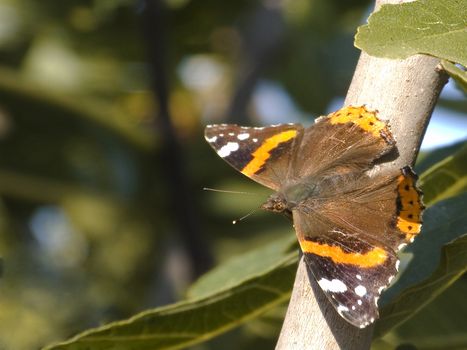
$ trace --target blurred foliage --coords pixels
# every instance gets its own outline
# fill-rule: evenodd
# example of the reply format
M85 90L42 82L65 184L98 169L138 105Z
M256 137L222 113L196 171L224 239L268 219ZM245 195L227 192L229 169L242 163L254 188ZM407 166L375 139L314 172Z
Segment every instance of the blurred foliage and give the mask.
M274 311L274 307L288 299L292 288L293 277L298 258L296 241L293 235L278 239L228 261L208 272L192 285L185 300L168 306L147 310L129 319L112 323L94 329L90 329L74 338L46 349L68 350L104 349L109 346L144 349L177 349L202 342L241 324L265 311ZM462 214L466 211L467 195L464 188L459 187L454 192L452 182L438 181L435 175L445 162L444 158L422 174L423 189L429 193L434 186L439 193L447 193L444 201L427 200L423 231L419 238L401 254L403 270L395 282L383 295L381 317L377 320L374 335L376 339L398 333L398 326L404 323L433 301L454 283L460 279L467 270L467 217ZM464 163L466 158L456 157L451 162L451 166ZM454 340L447 335L437 344L449 344ZM399 344L407 334L402 331L403 336L398 338ZM466 319L462 314L454 319ZM443 318L450 319L449 313ZM375 347L382 346L376 341Z
M229 222L261 204L267 192L231 171L204 143L201 130L208 121L245 118L252 123L267 123L273 118L309 122L345 94L359 52L351 45L356 28L364 18L370 2L366 0L237 1L233 2L176 0L166 0L163 26L166 51L157 53L165 58L165 71L169 85L168 103L171 119L182 148L184 168L191 192L185 196L176 195L167 178L167 162L163 154L165 135L160 127L159 104L150 86L153 72L147 58L151 37L145 39L142 20L146 2L125 0L67 1L0 0L0 254L3 260L3 273L0 285L0 348L10 350L34 349L69 337L90 327L125 318L145 309L166 304L180 299L193 279L193 257L187 252L190 245L180 228L188 213L173 212L170 202L192 200L199 220L203 239L210 244L195 249L222 262L253 247L265 247L271 240L293 234L290 224L282 218L257 212L234 227ZM218 349L220 344L243 349L270 349L279 328L284 309L283 305L244 326L196 347L200 349ZM277 99L271 90L286 95L290 113L278 116L274 113ZM247 191L253 195L202 193L202 187ZM246 83L251 90L247 100L235 99ZM245 115L227 116L237 103ZM264 90L269 99L264 103Z

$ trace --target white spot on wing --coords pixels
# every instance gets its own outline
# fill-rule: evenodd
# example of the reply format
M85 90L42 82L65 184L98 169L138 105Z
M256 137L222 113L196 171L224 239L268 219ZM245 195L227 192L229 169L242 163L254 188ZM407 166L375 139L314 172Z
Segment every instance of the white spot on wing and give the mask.
M229 136L233 136L236 135L232 132L228 133Z
M362 285L360 285L355 288L355 292L357 295L362 297L362 296L366 295L367 291L365 287Z
M388 283L392 283L391 282L394 278L396 276L389 276L388 281Z
M345 306L343 305L339 305L337 308L337 311L341 316L343 312L348 311L350 310Z
M407 246L407 243L401 243L397 248L397 250L401 250L402 249L406 246Z
M362 305L362 300L358 299L357 301L358 305Z
M356 309L356 306L354 305L352 305L351 309L354 310Z
M347 291L347 286L341 281L337 279L329 280L323 278L318 281L318 283L320 286L324 291L328 291L336 293L342 293L346 291Z
M217 136L214 136L210 138L206 138L206 139L209 143L213 143L217 140Z
M228 156L233 152L237 151L239 148L239 144L235 142L228 142L227 144L220 148L219 152L218 150L218 155L223 158Z
M356 278L361 281L362 280L362 276L358 274L357 273Z
M240 140L245 140L249 138L250 136L250 134L248 133L243 133L241 134L240 134L236 137Z
M256 138L251 139L254 141L252 142L256 142L255 143L259 140Z
M398 272L399 270L400 260L397 260L396 263L395 267Z
M386 288L383 286L378 289L378 293L381 294L381 292Z

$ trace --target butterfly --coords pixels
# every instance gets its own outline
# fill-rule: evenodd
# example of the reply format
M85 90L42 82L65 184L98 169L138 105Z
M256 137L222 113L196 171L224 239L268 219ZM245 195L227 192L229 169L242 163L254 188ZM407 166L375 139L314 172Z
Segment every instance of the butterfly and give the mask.
M205 130L205 138L219 156L236 169L253 180L275 191L260 207L265 210L284 214L291 219L306 263L322 289L338 313L346 320L355 326L363 328L378 319L378 301L382 291L387 288L397 273L399 265L397 252L415 238L421 230L423 206L421 192L417 186L417 177L409 165L394 171L376 173L371 177L369 171L380 157L396 149L396 143L387 124L378 117L378 113L363 106L348 106L326 116L318 118L312 126L305 128L298 124L282 124L263 127L246 127L229 124L208 125Z

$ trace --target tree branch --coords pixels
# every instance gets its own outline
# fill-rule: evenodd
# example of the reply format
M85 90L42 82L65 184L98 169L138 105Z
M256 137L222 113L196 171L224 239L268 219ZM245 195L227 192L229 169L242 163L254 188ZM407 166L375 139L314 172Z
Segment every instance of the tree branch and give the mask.
M170 195L169 205L173 218L173 222L179 225L179 232L192 265L192 277L196 278L208 270L213 264L213 258L207 241L202 234L196 206L194 193L192 192L183 157L183 148L178 138L170 116L169 103L169 96L170 92L167 75L167 66L165 60L167 45L166 31L167 27L166 22L167 12L162 0L146 0L144 4L143 21L143 28L147 44L148 57L152 70L152 83L155 97L158 108L157 131L163 143L159 154L154 156L162 157L155 160L153 164L163 164L168 188Z
M429 56L417 55L404 60L395 60L372 57L362 52L350 87L344 105L366 105L371 109L378 109L381 119L389 121L390 128L397 142L398 154L386 158L384 163L376 167L374 171L383 171L400 168L415 161L426 127L442 87L448 79L437 67L440 61ZM339 316L322 291L313 276L308 276L305 262L301 258L299 265L291 299L276 349L370 349L373 327L371 326L361 330L349 324ZM398 0L376 0L376 9L383 4L402 2Z

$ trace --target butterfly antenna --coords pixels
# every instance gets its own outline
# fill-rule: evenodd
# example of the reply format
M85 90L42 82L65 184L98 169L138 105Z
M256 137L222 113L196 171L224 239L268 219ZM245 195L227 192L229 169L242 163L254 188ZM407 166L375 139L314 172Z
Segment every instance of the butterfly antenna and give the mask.
M246 218L251 215L259 209L257 208L255 209L254 209L250 212L238 219L232 221L232 224L236 224Z
M223 193L240 194L253 195L257 195L256 193L246 192L238 191L222 190L210 188L204 187L203 190L208 191L218 192Z

